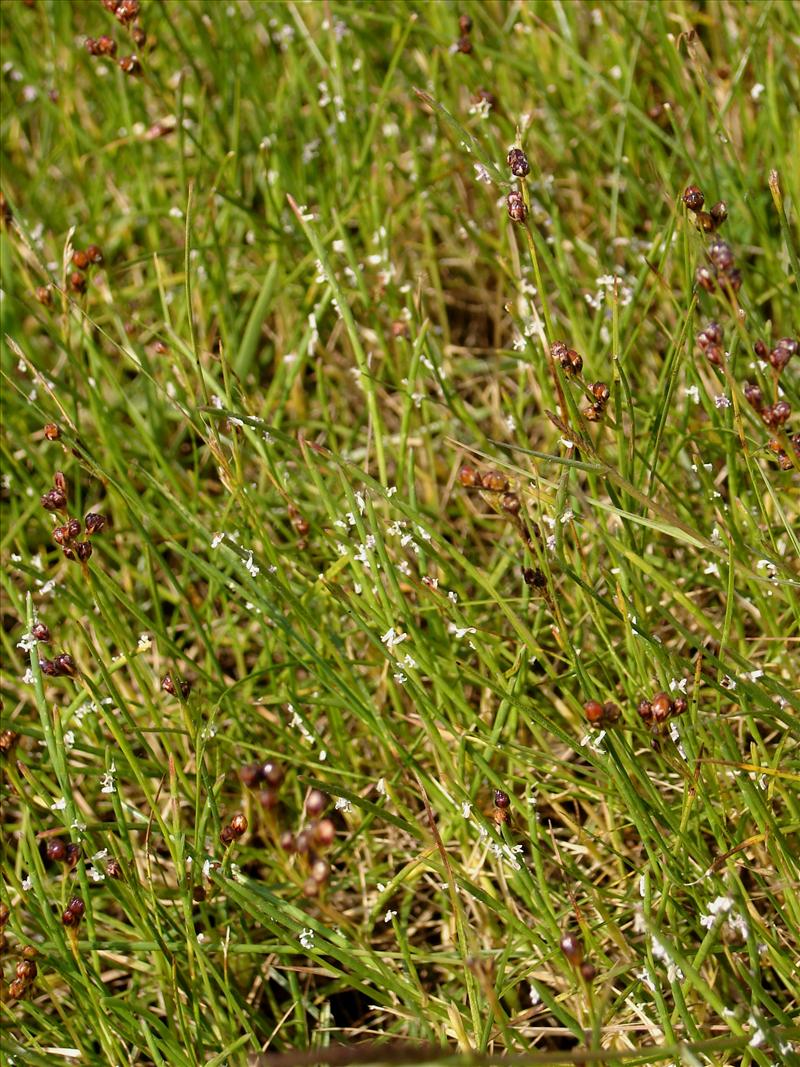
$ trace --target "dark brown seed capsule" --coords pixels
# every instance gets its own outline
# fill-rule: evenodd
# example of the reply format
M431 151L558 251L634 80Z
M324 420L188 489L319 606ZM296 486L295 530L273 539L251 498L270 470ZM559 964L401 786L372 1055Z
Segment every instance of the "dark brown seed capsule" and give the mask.
M323 814L329 805L329 797L319 789L312 789L307 798L305 804L305 808L308 815L313 818L317 818Z
M574 349L567 349L566 353L560 361L562 369L566 374L570 375L579 374L583 366L583 360L581 355Z
M85 912L85 905L81 897L75 896L68 902L68 907L79 919L82 918Z
M763 395L760 387L756 384L745 382L743 389L744 396L750 405L758 411L760 411L763 405Z
M598 700L589 700L584 703L584 712L588 723L593 726L599 726L603 720L604 712L603 706Z
M473 25L472 18L466 14L459 15L459 29L462 35L466 35L470 33Z
M501 810L505 810L509 808L510 804L510 798L508 794L502 790L497 789L494 793L494 803L495 807Z
M599 381L592 384L591 391L598 404L605 405L609 399L610 395L610 391L606 383Z
M684 714L688 708L688 702L685 697L679 696L673 701L672 714L674 717L678 717Z
M698 229L707 233L713 232L716 227L712 217L708 212L700 211L695 216L695 223Z
M42 287L37 287L34 294L37 301L44 307L48 307L52 306L52 290L47 286L40 286Z
M10 910L8 906L5 902L0 902L0 929L4 928L10 917Z
M537 591L540 591L546 587L546 575L538 568L523 568L523 579L528 586Z
M131 35L135 45L139 48L141 48L145 45L147 38L146 33L142 27L138 25L134 25L131 30Z
M296 844L294 834L290 831L284 831L280 836L279 841L280 847L286 852L291 853L296 851Z
M68 518L66 523L64 525L67 540L72 541L80 535L81 531L81 524L76 518Z
M97 51L95 54L110 56L114 56L116 54L117 46L116 42L110 37L105 34L97 39L96 44Z
M618 705L613 702L607 702L603 704L604 720L604 724L610 726L617 722L621 715Z
M305 854L309 851L313 842L313 829L307 828L297 833L295 840L295 848L298 853Z
M35 946L31 945L23 947L21 954L23 958L31 960L38 958L39 952Z
M502 493L506 493L509 487L507 479L500 472L491 470L484 473L481 478L481 482L482 488L488 491Z
M509 218L513 221L519 223L524 223L528 212L522 195L515 191L508 193L507 202L507 207Z
M237 838L231 826L227 825L222 828L220 835L220 840L223 845L226 846L232 843Z
M48 643L50 640L50 631L46 624L40 621L38 621L33 624L31 631L33 637L39 642Z
M140 73L141 68L139 60L136 55L129 55L121 58L118 62L123 73L134 76Z
M580 966L580 971L581 975L585 981L589 982L593 981L596 976L596 967L588 961L583 961Z
M780 468L786 471L793 469L794 465L790 456L785 452L781 452L778 457Z
M581 963L583 956L583 947L579 939L573 934L568 932L563 935L560 942L560 946L563 953L569 962L576 966Z
M90 263L90 259L88 253L83 250L75 249L71 257L73 265L80 271L85 271L88 267Z
M248 827L248 821L246 817L243 813L237 813L231 818L230 827L232 831L237 838L243 836Z
M140 10L140 5L139 0L119 0L114 11L116 18L124 25L131 23L138 17Z
M106 867L106 873L108 877L116 880L122 878L122 868L120 863L115 857L108 860Z
M272 788L265 788L259 791L258 798L261 807L267 810L271 810L277 807L280 799L278 791Z
M49 423L44 426L43 430L45 438L50 441L58 440L60 438L61 434L60 430L57 424L53 423Z
M80 857L80 847L77 843L69 842L66 847L66 854L65 861L70 869L74 868L77 864Z
M61 490L54 488L42 495L41 500L41 505L45 510L52 511L65 510L66 506L66 495Z
M70 540L67 525L62 525L54 528L52 532L52 535L54 542L60 546L68 545Z
M800 456L800 433L794 433L790 438L791 443L794 450L797 455Z
M261 782L262 778L262 768L260 764L249 764L240 768L239 775L241 782L248 788L253 788Z
M264 780L269 785L275 789L279 789L285 779L285 773L282 767L278 764L270 760L265 762L261 769L261 773Z
M85 293L87 286L87 281L83 274L77 271L71 273L69 280L69 284L72 291L79 294Z
M58 677L59 672L55 664L52 660L44 659L40 659L39 664L40 670L43 675L50 677Z
M54 663L59 675L74 677L77 673L77 667L72 657L67 653L61 653L54 658Z
M88 513L85 517L84 521L87 536L91 536L104 530L107 524L107 518L103 514L97 513Z
M732 248L725 241L717 240L710 245L708 251L709 257L718 272L725 274L732 270L735 264L735 259Z
M480 485L480 473L473 467L465 465L460 468L459 475L459 481L462 487L468 488Z
M92 264L101 264L104 258L103 255L102 250L97 244L90 244L86 250L86 254Z
M762 419L767 426L774 429L781 426L787 421L791 414L791 408L788 402L782 400L769 407L764 408L761 412Z
M303 888L303 893L305 897L312 898L318 896L320 891L320 884L313 877L309 876L304 883Z
M48 841L46 851L47 858L55 862L65 862L67 855L67 847L65 842L59 838L53 838Z
M7 757L14 749L19 741L19 734L14 731L9 729L0 731L0 754Z
M100 54L97 41L91 37L87 37L84 43L85 48L90 55L95 56Z
M331 870L330 864L326 861L322 859L317 859L310 865L310 875L318 884L322 884L326 882L330 876Z
M722 347L715 345L710 345L706 351L706 355L709 362L713 365L720 367L724 365L724 353Z
M75 554L78 560L83 563L87 562L91 556L93 551L93 548L91 543L87 541L77 542L74 545Z
M688 209L694 212L700 211L703 207L705 199L703 194L697 185L690 185L685 190L682 198L684 203Z
M767 360L767 346L763 340L757 340L753 346L754 352L757 357L763 361Z
M501 506L503 510L512 515L516 515L520 512L521 504L519 499L514 493L507 493L501 499Z
M710 215L714 223L716 229L726 221L728 214L727 204L723 201L719 201L710 208Z
M195 903L201 903L205 901L207 897L206 889L201 885L195 885L192 890L192 898Z
M715 291L717 284L715 274L705 266L701 266L696 269L695 280L696 284L701 288L710 293Z
M568 352L568 346L562 341L554 341L550 349L552 358L561 361Z
M27 992L27 988L26 984L18 979L14 979L8 986L8 995L10 999L19 1000L23 998Z
M590 422L597 422L601 421L604 411L604 406L597 404L592 404L583 410L583 416Z
M742 281L741 271L737 269L732 269L727 274L722 277L721 282L724 288L727 288L735 294L741 289Z
M462 35L457 42L456 49L459 53L466 54L471 54L473 49L470 37L467 35Z
M723 344L724 336L722 328L718 322L712 321L705 326L703 332L709 344L719 345Z
M515 147L510 149L508 153L507 160L509 166L513 174L518 177L525 177L530 172L529 163L525 152L520 149Z
M670 714L672 709L672 702L668 694L662 691L658 693L652 698L651 705L652 712L656 722L659 723L666 721Z
M319 846L323 848L329 847L335 839L336 831L335 826L332 820L325 818L319 821L314 828L314 842Z
M28 985L35 980L37 973L37 965L33 960L27 959L21 959L16 966L16 978Z
M644 699L638 704L637 711L639 715L645 723L649 723L653 721L653 710L650 701Z
M179 690L172 675L168 673L163 678L161 682L161 689L170 695L177 696Z

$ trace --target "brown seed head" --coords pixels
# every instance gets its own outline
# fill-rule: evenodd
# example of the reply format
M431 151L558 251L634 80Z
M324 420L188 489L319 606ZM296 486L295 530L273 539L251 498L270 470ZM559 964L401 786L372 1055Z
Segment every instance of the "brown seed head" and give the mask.
M76 293L81 294L85 293L87 286L87 281L83 274L77 271L71 273L69 280L70 288Z
M613 702L606 702L603 706L603 719L604 725L610 726L614 724L619 720L621 713L618 705Z
M520 512L521 504L518 496L512 493L506 493L501 499L501 506L504 511L512 515L516 515Z
M7 756L12 752L18 743L19 739L19 734L14 731L9 729L0 731L0 755ZM0 926L3 924L0 921Z
M45 510L52 511L65 510L67 502L65 493L57 488L53 488L41 496L41 505Z
M723 201L719 201L710 208L710 215L714 223L715 228L717 228L725 222L728 216L728 211L727 204Z
M108 877L116 880L122 878L122 868L120 863L117 859L112 857L106 864L106 873Z
M102 264L104 257L101 249L97 244L92 244L87 247L86 252L90 262L94 264Z
M710 213L703 211L699 211L695 216L695 223L698 229L705 233L713 232L715 228L715 223Z
M456 49L459 53L466 54L471 54L473 49L470 37L467 35L462 35L457 42Z
M56 837L49 840L47 844L46 852L47 858L55 862L62 862L66 861L67 851L66 843L60 838Z
M140 5L139 0L119 0L113 12L118 20L124 25L134 21L138 16L140 11Z
M106 516L100 513L93 513L91 512L85 515L84 522L87 536L91 536L100 532L106 528L108 521Z
M597 403L604 405L608 402L610 395L610 390L606 383L599 381L592 384L591 391Z
M53 423L49 423L44 426L43 430L45 438L50 441L54 441L59 439L61 435L61 431L57 424Z
M320 883L315 880L312 876L309 876L304 883L303 888L303 893L305 897L312 898L318 896L321 888Z
M644 722L650 724L653 720L653 710L650 701L644 699L638 704L637 711L639 715Z
M729 273L734 267L735 263L735 259L733 251L730 245L726 241L717 240L712 242L708 249L708 254L711 261L718 272L724 274Z
M596 976L596 969L593 964L588 961L583 961L580 966L580 971L581 975L585 981L589 982L593 981Z
M46 624L40 621L38 621L33 624L31 631L33 637L39 642L48 643L50 640L50 631Z
M28 985L35 980L37 973L37 965L32 959L21 959L16 966L16 978Z
M118 62L122 72L130 76L134 76L139 74L141 70L140 61L136 55L129 55L121 58Z
M64 526L67 541L72 541L81 534L81 525L78 519L72 518L68 518Z
M506 493L509 487L508 481L504 475L497 471L491 470L484 473L481 478L481 484L483 489L491 492Z
M95 41L96 51L94 54L109 56L115 56L117 49L117 45L115 40L106 35L103 35Z
M80 857L80 847L77 843L69 842L66 847L66 853L65 862L70 869L74 868L77 864Z
M688 702L685 697L679 696L673 701L672 714L674 717L678 717L684 714L688 708Z
M74 677L77 673L77 667L72 657L67 653L61 653L54 658L54 664L59 675Z
M27 988L26 984L18 979L14 979L8 986L8 998L15 1000L19 1000L23 998L27 992Z
M291 853L296 850L296 844L294 834L290 831L285 831L281 833L279 840L280 847L286 852Z
M581 963L583 956L583 947L578 937L574 933L567 932L562 937L560 941L560 946L564 955L571 964L577 966Z
M281 765L271 760L267 760L263 765L261 771L264 780L271 786L276 789L282 785L285 777L285 773Z
M239 775L241 782L248 788L253 788L260 783L262 776L262 768L260 764L249 764L240 768Z
M90 259L88 254L85 250L74 249L72 256L72 264L80 271L85 271L88 267L90 263Z
M603 706L598 700L589 700L584 703L584 710L587 722L593 726L600 726L604 716L604 711Z
M513 191L508 194L507 201L507 207L509 218L516 223L524 223L527 216L528 211L523 198L519 192Z
M91 556L93 551L92 543L86 541L76 542L74 546L75 554L78 560L83 563L87 562Z
M279 804L280 798L278 791L270 786L260 790L258 794L259 803L264 810L272 810Z
M248 821L246 817L243 813L237 813L231 818L230 827L234 834L237 838L243 836L248 827Z
M471 32L473 24L471 17L467 14L463 14L459 16L459 29L462 35L466 35Z
M229 845L236 839L236 835L230 825L225 825L220 832L220 840L223 845L227 847Z
M59 672L54 662L51 660L43 658L39 660L39 667L42 674L48 677L58 677Z
M46 307L52 306L52 292L49 286L41 286L36 288L34 296L35 295L37 302Z
M687 208L693 212L697 212L701 210L704 204L705 197L699 187L695 185L690 185L685 189L682 199Z
M459 481L462 487L469 488L480 485L480 473L473 467L466 465L460 468L459 473Z
M497 789L494 793L494 803L495 807L501 810L505 810L509 808L510 804L510 798L508 794L502 790Z
M312 789L308 795L305 804L306 813L312 818L316 818L322 815L327 808L330 802L329 798L323 791L316 789Z
M672 703L671 699L667 693L660 691L652 699L651 704L652 712L656 722L659 723L664 722L670 715L672 708Z
M695 278L696 285L710 293L715 291L717 284L715 274L708 268L704 266L699 266L696 271Z
M135 45L139 48L141 48L145 45L147 38L146 33L142 27L138 25L134 25L131 30L131 35Z
M323 848L329 847L335 839L336 833L335 825L331 819L323 818L318 822L314 828L314 840L317 845Z
M530 172L529 163L526 154L520 148L514 147L509 150L507 160L509 166L513 174L518 177L525 177Z
M601 421L604 411L604 406L597 404L592 404L583 409L583 416L590 422L597 422Z
M319 884L324 884L329 879L331 871L330 863L318 857L310 866L310 876Z
M760 387L756 384L745 382L743 389L744 396L750 405L758 411L760 411L763 405L763 395Z

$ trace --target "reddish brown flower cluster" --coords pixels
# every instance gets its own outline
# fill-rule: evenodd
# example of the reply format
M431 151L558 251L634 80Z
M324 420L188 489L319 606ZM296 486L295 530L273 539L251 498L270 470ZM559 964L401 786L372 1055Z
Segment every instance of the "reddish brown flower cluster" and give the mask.
M661 725L671 718L678 717L684 714L688 707L688 701L682 696L672 699L668 693L662 691L655 694L651 700L643 699L638 706L638 713L644 723L648 725Z
M243 813L236 813L232 818L229 823L222 828L220 835L221 842L226 846L239 839L246 833L248 826L248 821L246 817Z
M63 863L70 869L75 867L80 856L80 846L72 842L65 842L61 837L54 837L49 840L46 847L46 855L48 859L54 862Z
M771 430L779 433L783 432L792 412L789 402L781 398L770 404L765 403L762 390L756 383L744 382L743 391L746 400L760 416L764 424ZM800 347L796 338L785 337L779 340L770 352L763 341L757 341L753 347L757 357L771 366L775 372L776 384L778 378ZM776 457L782 470L789 470L794 467L794 463L785 446L788 441L796 455L800 455L800 433L790 434L787 429L785 441L778 437L772 438L768 443L768 448Z
M85 274L93 265L103 264L103 254L99 246L92 244L85 249L74 249L72 256L72 264L76 268L70 275L69 282L70 288L75 292L81 294L86 291L88 280Z
M569 348L563 341L555 341L551 346L551 357L558 362L566 375L573 376L578 374L582 371L583 365L583 359L576 350Z
M687 208L695 215L695 222L698 228L704 232L714 232L726 221L728 213L727 206L723 201L716 202L707 213L703 210L705 199L703 192L695 185L690 185L685 190L682 199Z
M268 759L265 763L253 763L242 767L239 773L241 781L247 788L254 789L260 787L259 796L259 801L264 809L269 810L277 806L279 798L279 791L285 779L285 773L280 764Z
M613 702L600 703L599 701L593 699L584 702L584 711L586 719L590 726L600 729L609 727L615 724L620 718L620 708Z
M527 217L528 210L522 194L513 189L508 195L507 200L507 207L509 218L516 223L524 223Z
M0 732L0 755L7 756L11 754L14 750L19 741L19 734L9 729L5 729Z
M38 971L35 959L38 954L37 949L33 946L27 946L22 949L22 958L16 963L15 977L8 987L8 994L11 999L19 1000L26 996L36 978ZM3 926L8 916L8 909L3 906L5 918L2 923Z
M96 39L88 37L85 42L85 46L90 55L95 56L115 56L117 49L117 44L111 37L104 35Z
M147 41L147 35L140 25L135 23L140 11L140 0L102 0L104 7L113 14L120 24L128 29L134 44L141 48ZM114 57L117 51L117 43L111 38L105 35L95 39L90 37L86 39L85 46L90 55ZM118 62L121 70L126 74L133 75L140 73L141 65L137 55L127 55L120 58Z
M66 522L53 529L53 539L62 549L65 558L86 563L92 555L92 546L89 540L79 540L83 528L88 538L100 532L108 525L107 517L99 513L90 512L85 516L83 526L78 519L67 516ZM41 503L46 510L67 512L67 482L62 472L56 472L54 479L54 487L42 496Z
M471 54L473 49L471 38L472 20L470 16L463 14L459 17L459 24L460 36L452 50L463 54Z
M495 823L499 825L510 822L510 810L511 800L508 794L503 790L497 788L494 792L494 807L493 816Z
M514 176L522 178L528 175L530 169L528 160L524 151L518 147L514 147L509 150L507 157L507 163Z
M741 287L742 279L741 272L735 265L735 257L730 245L720 240L716 240L708 247L708 253L711 263L711 267L701 266L696 271L696 281L699 286L708 292L713 292L718 288L722 291L729 294L738 292Z
M610 397L610 391L606 383L599 381L592 384L590 388L594 401L583 412L584 417L591 422L595 422L600 421L605 410L608 401Z
M67 653L62 653L51 659L39 659L39 666L42 674L48 677L59 677L64 676L75 677L77 673L77 667L72 657Z
M709 322L697 336L697 344L706 355L710 363L716 366L722 366L724 361L723 338L723 331L718 322Z
M162 678L161 685L161 690L172 696L179 696L180 699L186 700L191 690L191 682L168 673Z
M322 818L330 802L329 797L319 789L312 789L306 798L305 811L312 821L295 835L288 831L282 834L280 840L281 847L288 853L296 853L302 857L307 873L303 888L304 896L317 897L329 879L331 871L330 864L320 853L331 846L335 840L336 830L334 823L330 818Z
M85 912L85 905L81 897L75 896L69 902L62 915L62 924L67 927L77 928Z

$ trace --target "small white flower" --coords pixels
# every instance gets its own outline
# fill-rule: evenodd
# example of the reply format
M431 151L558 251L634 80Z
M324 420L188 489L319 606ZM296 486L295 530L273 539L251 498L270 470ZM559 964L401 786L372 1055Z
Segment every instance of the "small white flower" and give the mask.
M385 644L389 651L409 638L406 633L396 631L394 627L391 627L385 634L381 636L381 642Z
M571 449L575 447L574 442L566 438L560 438L560 442L566 449Z
M335 803L335 808L337 811L341 811L345 813L351 813L353 809L352 804L348 798L338 797Z
M407 681L407 675L401 670L393 673L393 677L394 681L403 686Z
M388 909L384 917L384 923L389 924L392 920L397 915L397 911L392 909Z
M306 950L310 950L314 948L314 931L304 927L299 936L299 942L302 948Z
M765 90L765 86L761 83L757 82L752 86L750 93L751 99L757 101Z
M144 632L138 636L137 651L148 651L152 646L152 641L149 634Z
M731 406L731 401L725 394L719 394L714 396L714 400L715 406L719 409L723 409L727 408Z
M491 184L492 180L488 170L482 163L475 163L474 166L476 180L486 184Z
M560 517L560 521L562 525L569 523L574 517L572 509L566 509Z
M116 788L114 779L115 767L113 760L107 772L105 772L101 778L101 792L105 794L111 794L116 792Z
M669 689L671 692L680 691L685 696L688 679L686 678L672 678L669 683Z
M537 1006L541 1001L541 997L538 991L532 983L529 991L529 999L532 1006Z
M74 747L75 741L75 736L73 730L69 730L63 733L63 737L65 748L70 749Z
M35 680L32 670L29 666L22 677L22 682L25 684L33 684Z
M24 652L29 653L37 648L37 643L36 639L31 633L26 632L21 637L16 647L22 649Z
M65 810L66 806L66 800L63 796L54 801L51 805L51 810L58 811Z
M459 627L452 623L448 627L449 632L455 635L456 639L460 640L468 634L478 633L475 627Z
M730 691L734 691L737 686L736 680L729 675L727 675L722 678L721 684L724 688Z
M28 875L21 881L21 887L23 891L29 891L32 889L33 885L30 875Z
M704 574L713 576L720 577L720 572L719 567L716 561L712 561L708 563L704 569Z
M455 605L458 601L458 596L456 592L452 591L448 591L447 595L449 600Z
M693 385L684 389L684 391L686 396L690 398L695 404L699 404L700 398L699 389L697 385Z
M387 796L387 789L386 785L385 778L381 777L376 784L376 790L379 794L383 796Z
M464 801L461 805L461 814L464 819L469 819L471 814L472 809L472 805L469 801Z

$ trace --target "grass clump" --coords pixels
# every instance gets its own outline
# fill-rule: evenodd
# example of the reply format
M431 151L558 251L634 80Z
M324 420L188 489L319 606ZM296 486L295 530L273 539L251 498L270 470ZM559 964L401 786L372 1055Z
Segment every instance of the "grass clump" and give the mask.
M799 932L798 505L798 10L793 4L480 4L50 3L2 5L3 730L2 1009L9 1063L239 1064L265 1053L309 1053L293 1062L428 1061L448 1051L478 1061L767 1064L797 1062Z

